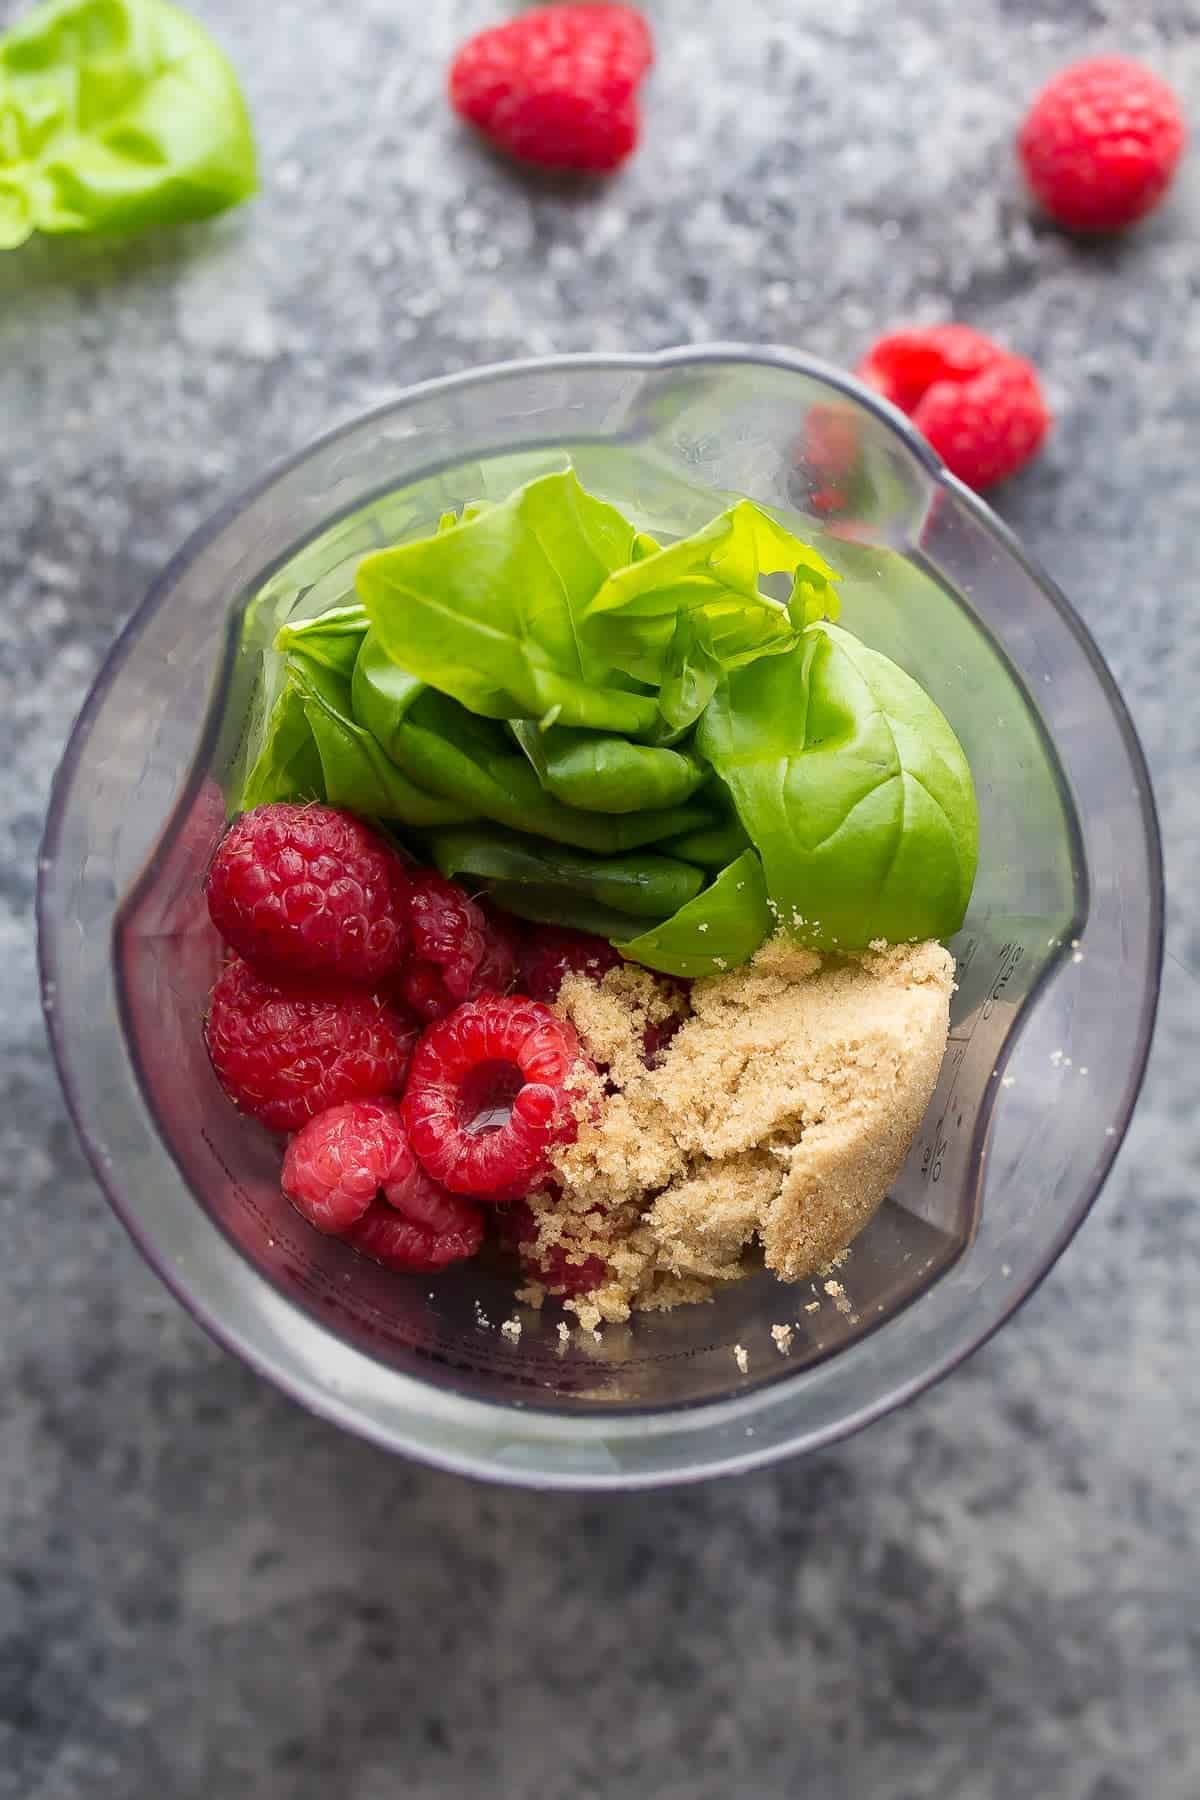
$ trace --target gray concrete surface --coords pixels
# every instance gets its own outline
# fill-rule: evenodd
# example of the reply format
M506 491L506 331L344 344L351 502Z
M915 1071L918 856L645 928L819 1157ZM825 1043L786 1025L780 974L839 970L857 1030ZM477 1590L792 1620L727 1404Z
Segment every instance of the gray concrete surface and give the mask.
M648 92L645 148L617 180L572 194L500 167L454 129L441 94L453 42L503 7L446 0L194 0L241 68L261 142L265 188L252 207L210 225L121 246L37 244L0 260L0 968L0 1340L0 1795L5 1800L430 1800L435 1796L792 1800L1191 1800L1200 1791L1197 1497L1200 1087L1195 1058L1200 732L1194 544L1200 523L1200 268L1194 169L1161 215L1117 247L1078 247L1027 217L1009 162L1014 121L1039 74L1095 46L1143 53L1170 75L1200 118L1200 7L1192 0L917 0L894 10L861 0L654 0L662 61ZM1087 1227L1032 1304L957 1376L907 1411L828 1455L728 1483L621 1500L489 1490L388 1459L312 1420L216 1350L159 1289L106 1209L66 1124L39 1019L30 940L35 847L55 759L99 659L162 562L197 524L273 460L415 378L525 353L739 338L779 341L849 362L880 325L950 313L994 331L1037 358L1061 418L1045 459L998 497L999 509L1071 593L1111 661L1146 741L1163 811L1173 893L1168 978L1150 1081L1115 1174Z

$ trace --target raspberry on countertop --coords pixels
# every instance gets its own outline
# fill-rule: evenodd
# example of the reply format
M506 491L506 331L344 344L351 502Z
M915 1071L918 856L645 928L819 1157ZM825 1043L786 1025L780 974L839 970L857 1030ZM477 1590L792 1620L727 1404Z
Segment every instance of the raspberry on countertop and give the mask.
M450 71L449 94L455 110L503 152L519 160L550 167L599 172L614 170L636 147L639 131L636 90L654 55L649 28L641 13L626 5L586 3L537 6L475 35L459 49Z
M1020 471L1040 449L1052 420L1033 365L968 326L949 324L896 331L879 339L859 365L858 376L904 411L952 472L975 490L983 490Z
M1085 59L1061 71L1038 93L1019 131L1018 152L1029 188L1048 215L1065 228L1080 232L1109 232L1130 225L1148 214L1164 198L1187 142L1186 126L1176 95L1155 73L1129 58L1110 56Z

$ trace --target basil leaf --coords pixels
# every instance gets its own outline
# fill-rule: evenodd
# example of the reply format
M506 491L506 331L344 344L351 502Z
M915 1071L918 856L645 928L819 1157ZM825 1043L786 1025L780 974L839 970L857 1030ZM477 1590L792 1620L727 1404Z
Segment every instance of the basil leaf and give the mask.
M728 785L741 820L762 856L770 898L783 925L822 949L856 950L879 938L893 942L949 936L960 926L970 896L978 854L978 824L973 786L965 756L946 719L917 683L896 665L833 624L812 624L804 630L798 654L761 661L729 674L698 724L697 743Z
M368 627L365 611L360 605L352 604L330 610L310 619L281 627L275 638L275 648L285 654L294 649L345 678L350 678Z
M639 735L653 730L658 710L651 696L632 693L613 682L611 667L584 647L578 628L583 608L611 572L630 562L635 540L634 528L613 508L586 493L572 470L537 478L506 499L434 536L369 554L357 567L357 588L384 652L402 667L478 713L494 718L555 718L562 723Z
M400 822L417 829L462 822L474 816L472 810L419 789L389 760L370 733L357 724L352 715L349 683L325 666L293 651L289 658L288 677L301 698L321 764L326 802L362 814Z
M663 681L679 617L695 616L706 651L723 668L729 668L789 648L797 635L787 608L766 595L759 586L760 575L804 570L806 583L831 589L837 574L811 549L751 502L743 499L688 537L613 573L596 591L583 611L582 634L591 649L616 667L657 687Z
M387 656L374 633L368 628L358 647L351 675L352 710L356 721L371 733L388 757L401 765L403 760L398 751L400 735L414 701L429 691L426 683L413 676ZM499 735L497 728L480 721L481 727Z
M793 584L788 607L789 615L797 631L823 620L836 621L841 613L838 591L831 583L841 578L813 552L811 563L800 563L794 571Z
M630 933L645 928L645 921L583 898L565 889L491 882L487 887L488 897L495 905L519 918L586 932L618 943L628 938Z
M17 247L36 231L54 234L128 230L201 218L245 200L257 187L254 143L242 95L226 59L200 24L164 0L47 0L0 38L0 249Z
M543 788L562 803L591 812L626 814L650 808L671 807L687 801L710 773L690 749L653 748L616 735L553 726L546 730L529 721L513 721L510 730L528 758Z
M666 735L674 737L694 724L715 692L722 672L721 662L711 645L701 622L695 613L680 613L665 658L658 704Z
M439 517L436 533L441 533L451 529L461 522L468 522L490 508L493 502L486 500L477 500L465 504L459 513L452 509L443 512Z
M635 856L598 857L563 849L531 838L479 828L433 832L430 839L435 864L444 876L469 876L488 881L559 890L635 917L662 918L677 910L698 892L704 881L700 870L679 860L650 852Z
M762 865L754 850L747 850L723 870L710 885L664 922L637 937L619 943L622 956L662 973L693 978L717 974L746 962L768 936L772 923Z
M281 800L321 799L325 793L324 773L300 692L288 681L278 697L268 719L262 744L232 808L234 812L248 811L258 806Z
M600 853L625 852L672 833L704 827L712 816L704 807L674 807L607 816L567 807L544 791L534 770L498 724L467 711L458 702L417 681L388 659L371 631L363 641L354 669L351 691L354 718L373 735L387 756L420 788L460 803L469 813L554 842Z
M705 868L722 869L750 847L750 839L736 814L731 814L719 823L687 832L675 837L659 841L658 848L663 852L700 865Z

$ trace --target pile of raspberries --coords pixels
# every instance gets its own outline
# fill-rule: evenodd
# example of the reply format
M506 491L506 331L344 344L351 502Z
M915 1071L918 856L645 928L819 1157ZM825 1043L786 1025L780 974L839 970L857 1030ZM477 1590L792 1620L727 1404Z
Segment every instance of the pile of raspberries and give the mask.
M483 1242L486 1209L492 1209L502 1239L520 1251L531 1273L559 1294L586 1291L604 1274L595 1257L575 1263L552 1251L537 1258L527 1194L553 1184L552 1148L572 1141L597 1089L573 1027L549 1008L568 970L598 979L621 959L607 943L580 933L546 927L527 933L430 869L410 867L381 835L344 810L276 802L243 814L223 837L205 880L209 914L230 955L210 997L204 1029L214 1072L233 1104L276 1133L290 1134L283 1157L282 1189L307 1220L391 1269L430 1271L473 1256Z

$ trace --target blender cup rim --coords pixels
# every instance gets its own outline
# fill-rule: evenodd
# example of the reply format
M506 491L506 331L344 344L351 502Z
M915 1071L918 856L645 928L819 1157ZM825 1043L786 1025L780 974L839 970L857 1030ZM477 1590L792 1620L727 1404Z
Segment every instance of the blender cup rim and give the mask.
M39 969L46 1030L68 1110L96 1180L143 1256L184 1308L216 1341L309 1410L389 1450L410 1454L453 1473L544 1488L594 1490L658 1486L740 1472L837 1441L916 1397L980 1348L1039 1286L1087 1215L1112 1167L1141 1089L1153 1032L1163 955L1164 891L1160 826L1146 759L1131 717L1104 657L1068 598L984 501L951 474L901 411L849 374L813 357L779 346L719 342L643 353L578 352L499 362L420 382L319 436L219 507L173 555L110 646L76 718L54 778L37 868L36 909ZM773 369L821 384L882 421L929 480L970 516L1024 572L1067 627L1104 695L1129 760L1143 830L1150 890L1149 965L1121 1107L1087 1191L1076 1198L1046 1250L991 1315L928 1360L917 1373L826 1425L756 1446L749 1421L784 1407L799 1385L826 1379L864 1347L853 1343L831 1360L749 1393L650 1412L580 1419L518 1411L510 1406L443 1392L418 1378L374 1364L411 1406L414 1425L432 1422L467 1441L442 1443L370 1417L295 1366L267 1352L222 1308L219 1294L202 1295L174 1267L127 1202L119 1176L78 1101L62 1014L55 1003L57 958L51 896L67 803L83 770L89 728L148 621L168 602L182 574L231 524L286 476L337 444L429 397L501 381L586 370L645 372L731 364ZM678 1464L650 1470L603 1466L610 1441L668 1437L674 1433L685 1441ZM685 1463L687 1439L735 1428L740 1440ZM572 1443L585 1450L582 1466L535 1467L538 1442L559 1452ZM316 1334L348 1359L370 1360L297 1312L297 1329ZM520 1425L520 1457L506 1461L502 1444ZM289 1303L268 1288L275 1305L295 1314ZM226 1254L242 1259L222 1234ZM313 536L337 522L333 512Z

